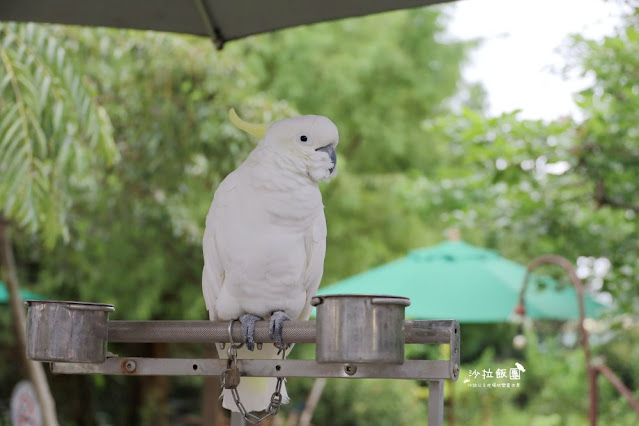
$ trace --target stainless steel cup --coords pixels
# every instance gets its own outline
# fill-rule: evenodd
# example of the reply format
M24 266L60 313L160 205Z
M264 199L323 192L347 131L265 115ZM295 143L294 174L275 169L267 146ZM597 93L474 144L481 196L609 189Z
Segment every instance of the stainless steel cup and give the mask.
M321 363L377 363L400 364L404 363L404 331L405 307L410 305L410 299L405 297L381 295L326 295L314 297L310 303L317 308L316 319L316 360Z
M108 330L108 313L114 311L114 306L105 304L74 302L29 300L24 303L28 306L27 327L27 358L38 361L74 362L83 363L99 363L105 361Z

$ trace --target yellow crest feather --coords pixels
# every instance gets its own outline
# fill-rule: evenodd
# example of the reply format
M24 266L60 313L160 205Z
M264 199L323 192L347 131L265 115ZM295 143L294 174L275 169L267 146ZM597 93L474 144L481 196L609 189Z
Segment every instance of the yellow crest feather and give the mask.
M270 126L269 124L260 124L250 123L243 120L239 117L232 107L229 112L230 121L233 125L239 129L244 131L258 138L258 139L262 139Z

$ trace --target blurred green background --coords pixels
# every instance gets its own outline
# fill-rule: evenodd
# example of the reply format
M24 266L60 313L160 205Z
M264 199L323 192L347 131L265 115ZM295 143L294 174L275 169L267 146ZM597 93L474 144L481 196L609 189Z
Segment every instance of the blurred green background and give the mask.
M227 122L227 111L234 106L248 121L265 122L298 114L328 115L340 129L340 176L322 188L328 227L324 286L405 255L408 250L440 243L451 229L458 230L464 240L523 264L542 253L557 253L591 268L597 259L607 259L610 271L603 277L587 274L586 283L611 295L614 304L595 330L593 354L602 355L635 395L639 397L639 333L636 326L639 309L639 61L639 12L634 7L615 34L597 42L575 35L565 53L575 68L594 77L589 87L575 96L584 119L560 118L553 121L523 120L515 111L494 117L486 113L485 91L479 84L464 81L461 71L477 42L458 42L445 37L447 5L290 29L230 43L218 53L206 39L158 33L22 24L0 23L0 198L3 219L8 219L22 288L51 299L114 303L113 320L207 319L201 291L201 242L205 216L218 183L241 162L256 143ZM582 351L569 341L570 325L542 320L526 328L528 344L523 352L512 348L516 324L483 324L462 326L462 375L459 382L447 388L447 424L480 425L582 425L586 423L586 376ZM61 377L49 378L62 425L201 425L202 378ZM427 386L417 382L329 380L313 419L315 425L404 425L425 423ZM7 305L0 305L0 424L6 424L11 389L24 375ZM511 365L517 360L528 368L519 389L472 389L462 383L469 371ZM637 416L604 379L599 378L601 425L636 425ZM152 356L208 356L212 349L194 345L119 345L110 351ZM313 380L297 379L287 382L292 400L275 422L283 425L303 406ZM437 348L411 348L410 357L438 356ZM562 162L570 166L561 174L549 173L546 165ZM312 348L298 346L295 356L312 355ZM566 279L550 267L546 272L561 281Z

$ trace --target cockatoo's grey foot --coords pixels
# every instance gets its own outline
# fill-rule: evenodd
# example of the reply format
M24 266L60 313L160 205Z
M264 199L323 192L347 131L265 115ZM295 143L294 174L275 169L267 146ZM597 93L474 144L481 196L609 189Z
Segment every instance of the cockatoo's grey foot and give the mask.
M239 317L239 321L241 322L242 326L242 334L244 342L248 350L253 351L254 349L254 334L255 326L256 322L264 319L254 314L246 313Z
M288 321L292 319L283 311L276 311L272 313L269 323L269 333L270 337L274 342L279 349L283 349L283 342L282 338L283 326L284 321Z

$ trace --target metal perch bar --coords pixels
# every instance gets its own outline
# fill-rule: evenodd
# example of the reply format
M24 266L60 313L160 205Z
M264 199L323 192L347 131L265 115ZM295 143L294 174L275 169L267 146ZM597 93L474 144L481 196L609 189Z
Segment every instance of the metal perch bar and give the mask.
M385 378L424 380L457 380L459 375L460 333L459 323L455 320L432 320L428 321L404 321L404 331L405 343L420 344L450 344L450 356L449 360L405 360L403 364L356 363L318 363L314 360L239 360L238 365L243 376L274 377L282 376L291 377ZM66 362L52 362L51 370L57 374L157 375L217 376L221 374L228 368L226 360L202 359L162 359L110 356L103 362L88 363ZM108 342L153 343L229 343L228 322L194 321L108 321ZM286 321L283 332L284 340L290 343L315 343L316 321ZM255 342L270 342L267 321L259 321L255 329ZM235 323L232 329L233 340L241 340L241 324Z
M229 322L195 321L108 321L108 313L114 309L111 305L70 302L34 302L29 304L29 342L27 354L31 360L49 361L53 374L94 374L136 376L220 376L229 370L228 360L124 357L109 354L105 356L107 343L226 343L242 341L241 325L236 321L229 327ZM308 360L239 359L236 364L240 375L247 377L278 377L355 378L379 378L417 380L427 380L430 384L429 413L428 425L441 426L443 422L443 410L444 380L458 380L460 356L460 326L457 320L431 320L427 321L399 321L395 328L375 323L371 332L375 334L392 332L404 334L403 344L449 344L450 356L448 360L403 360L403 346L399 362L379 362L353 356L354 361L343 362ZM288 343L308 343L325 344L321 332L318 337L316 321L286 321L283 327L283 340ZM255 343L271 343L267 321L258 321L255 327ZM366 347L377 344L377 340L366 341L356 329L351 335Z
M314 377L337 378L387 378L413 380L456 380L451 371L448 360L406 360L402 365L386 364L320 364L312 360L253 360L239 359L238 364L242 376L263 377ZM144 358L129 357L125 358L112 357L101 363L64 363L56 362L51 364L51 369L54 374L93 374L145 376L150 375L183 376L220 376L228 367L226 360L204 359Z
M228 322L194 321L122 321L108 320L108 342L146 343L229 343L228 332ZM404 329L405 343L409 344L450 344L452 339L455 335L459 341L459 323L455 320L422 320L418 321L405 321ZM316 328L315 321L288 321L284 323L283 340L289 343L315 343ZM255 328L255 343L270 343L267 321L258 321ZM237 321L233 326L232 331L233 341L242 341L241 325Z

